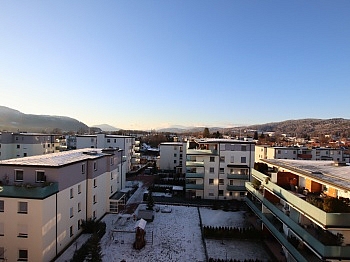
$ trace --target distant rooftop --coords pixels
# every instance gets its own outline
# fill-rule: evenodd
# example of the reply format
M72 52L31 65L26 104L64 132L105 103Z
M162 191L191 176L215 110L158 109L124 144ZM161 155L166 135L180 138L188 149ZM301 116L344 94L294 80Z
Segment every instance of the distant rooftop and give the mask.
M201 138L203 139L199 139L195 140L195 142L200 143L249 143L256 143L253 141L242 140L234 139L227 139L221 138L223 139L217 138Z
M330 184L332 184L340 188L350 189L350 165L338 166L334 165L335 161L320 161L304 160L272 159L263 159L261 161L275 165L284 168L297 171L296 172L303 173L308 176L317 179L322 180Z
M4 160L0 161L0 165L20 165L29 166L27 165L36 166L54 166L56 167L65 165L84 160L91 159L95 159L100 157L104 155L100 149L84 148L86 149L80 149L62 152L27 157Z

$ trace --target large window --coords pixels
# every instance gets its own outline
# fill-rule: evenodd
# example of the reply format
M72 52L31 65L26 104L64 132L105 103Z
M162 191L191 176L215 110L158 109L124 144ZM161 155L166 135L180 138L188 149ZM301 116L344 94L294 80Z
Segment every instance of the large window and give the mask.
M0 200L0 212L4 212L4 200Z
M215 162L215 157L210 157L210 162Z
M36 182L45 182L46 180L45 172L43 171L36 171Z
M28 238L28 226L26 225L21 224L19 225L18 226L18 236L16 237L23 238Z
M28 214L26 213L28 213L28 203L26 202L18 202L18 213Z
M220 162L225 162L225 156L220 156Z
M224 174L224 168L220 168L219 172L220 174Z
M24 177L23 170L15 170L15 181L18 182L22 182Z
M241 157L241 163L246 163L246 157Z
M224 179L219 179L219 185L224 185Z
M214 183L214 179L209 179L209 185L213 185Z
M214 167L210 167L209 169L209 173L214 173Z

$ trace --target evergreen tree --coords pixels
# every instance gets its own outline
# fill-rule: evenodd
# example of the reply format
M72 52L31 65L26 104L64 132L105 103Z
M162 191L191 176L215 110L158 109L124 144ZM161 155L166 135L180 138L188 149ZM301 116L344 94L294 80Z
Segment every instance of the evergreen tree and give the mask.
M154 200L152 195L152 191L150 189L148 194L147 201L147 209L149 210L153 210L154 204Z
M207 128L204 128L203 134L203 138L209 138L210 136L209 128L205 127Z
M101 249L99 236L95 233L91 236L91 238L89 244L88 251L88 255L86 261L93 262L102 262L102 249Z

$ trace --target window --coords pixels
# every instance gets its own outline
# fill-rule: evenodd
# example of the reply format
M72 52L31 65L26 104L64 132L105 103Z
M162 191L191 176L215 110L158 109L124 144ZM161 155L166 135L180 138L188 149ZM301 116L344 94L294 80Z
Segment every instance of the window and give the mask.
M73 235L73 226L70 226L70 237L74 236Z
M4 260L5 258L4 254L5 250L4 247L0 247L0 259Z
M0 236L4 236L4 223L2 222L0 222Z
M26 202L18 202L18 213L28 214L26 213L28 213L28 203Z
M81 169L81 173L84 174L85 172L85 164L82 164Z
M70 191L70 198L73 198L74 196L73 188L71 188Z
M177 155L178 154L174 153L174 157L177 157Z
M46 181L46 179L45 172L43 171L36 171L36 182L41 183Z
M18 252L18 260L16 261L28 261L28 250L20 249Z
M0 212L4 212L4 200L0 200Z
M246 157L241 157L241 163L246 163Z
M174 164L178 163L177 162L177 160L174 160Z
M219 190L218 194L219 196L223 196L224 192L223 190Z
M230 162L233 163L234 163L234 156L231 156Z
M114 139L114 143L116 143L116 139Z
M93 204L96 204L97 203L96 196L95 194L93 197Z
M96 217L96 211L93 211L93 219L97 218Z
M15 180L16 182L23 181L24 174L23 176L23 170L15 170Z
M95 178L93 181L93 185L95 189L97 186L97 182Z
M79 183L78 188L78 194L81 194L81 185Z
M110 192L113 193L113 187L111 185L110 189Z
M81 226L81 220L79 218L78 223L78 230L80 230Z
M209 185L213 185L214 183L214 179L209 179Z
M210 162L215 162L215 157L210 157Z
M22 238L28 238L28 226L26 225L21 224L19 225L18 226L18 233L17 237Z
M113 180L113 172L111 172L111 176L110 179Z
M210 167L209 169L209 173L214 173L214 169L215 171L214 167Z
M225 156L220 156L220 162L225 162Z
M17 149L21 148L20 147L20 145L17 145Z
M111 157L110 160L110 164L111 166L114 165L114 157Z
M97 162L95 162L97 161L93 162L93 167L96 172L97 168Z
M224 174L224 168L220 168L220 169L219 173L222 174Z
M246 145L242 145L241 147L241 151L246 151Z
M224 179L219 179L219 185L224 185Z
M74 213L73 208L74 207L71 207L70 210L70 217L71 219L74 215L73 211Z
M81 210L81 204L82 203L78 202L78 212L82 211Z
M107 143L110 143L110 139L107 139Z

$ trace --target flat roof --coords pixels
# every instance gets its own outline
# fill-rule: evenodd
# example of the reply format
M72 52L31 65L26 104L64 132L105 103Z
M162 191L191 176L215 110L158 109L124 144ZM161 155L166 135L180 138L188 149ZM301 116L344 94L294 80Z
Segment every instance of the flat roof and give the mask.
M61 152L57 153L53 153L41 155L32 156L20 158L16 158L5 160L0 161L0 165L12 165L35 166L52 166L56 167L65 165L89 159L95 159L105 155L100 149L84 148L86 149L80 149Z
M333 161L300 160L280 159L261 159L261 161L283 168L289 169L292 171L298 172L305 175L325 182L333 185L340 188L345 189L350 189L350 165L348 164L344 166L335 166Z
M234 139L229 139L211 138L203 138L205 139L201 139L195 140L195 142L200 143L234 143L239 144L243 143L250 144L255 144L255 142L254 141L250 141Z

